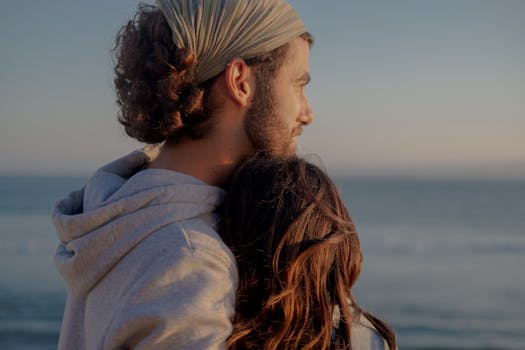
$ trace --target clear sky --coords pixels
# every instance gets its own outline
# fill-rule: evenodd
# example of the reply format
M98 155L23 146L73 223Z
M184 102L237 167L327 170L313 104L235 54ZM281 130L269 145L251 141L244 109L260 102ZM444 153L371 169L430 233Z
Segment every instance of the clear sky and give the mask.
M521 0L332 0L290 0L316 39L311 58L312 81L307 90L315 115L314 124L306 129L300 141L301 152L318 154L331 174L426 177L525 178L525 1ZM0 174L88 174L103 163L141 146L126 136L116 120L117 111L112 84L112 62L110 52L116 32L135 11L138 1L126 0L112 1L19 0L3 3L0 19Z

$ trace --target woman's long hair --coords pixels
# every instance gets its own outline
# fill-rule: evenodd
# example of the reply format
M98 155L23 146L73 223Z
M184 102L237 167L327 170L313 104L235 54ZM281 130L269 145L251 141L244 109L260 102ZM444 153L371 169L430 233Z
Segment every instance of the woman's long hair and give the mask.
M387 342L391 349L395 349L395 338L390 326L359 309L350 290L359 275L362 259L358 237L350 216L335 186L325 173L317 167L301 159L270 159L258 156L251 159L243 164L234 177L226 200L222 236L236 257L239 271L239 285L237 291L233 331L227 343L229 349L351 349L352 312L362 313L375 327ZM340 315L338 331L333 338L333 314L338 308Z

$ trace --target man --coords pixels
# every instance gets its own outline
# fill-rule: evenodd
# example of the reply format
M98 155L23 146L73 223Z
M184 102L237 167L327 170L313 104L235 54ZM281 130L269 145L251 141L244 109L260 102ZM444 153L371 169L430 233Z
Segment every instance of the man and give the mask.
M312 40L295 11L282 0L159 0L156 7L143 5L133 19L117 35L115 79L121 122L130 136L150 144L163 144L137 151L98 170L83 189L58 202L53 213L53 220L61 243L55 256L57 267L66 282L68 293L59 344L59 349L221 349L231 330L237 275L234 258L217 233L218 218L214 211L224 198L224 188L238 163L247 156L258 151L274 155L290 155L295 153L296 141L304 126L312 123L312 112L303 91L309 80L308 56Z

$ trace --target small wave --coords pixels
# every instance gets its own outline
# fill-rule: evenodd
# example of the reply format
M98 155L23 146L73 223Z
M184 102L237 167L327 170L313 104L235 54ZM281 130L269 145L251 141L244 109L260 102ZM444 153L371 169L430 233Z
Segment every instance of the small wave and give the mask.
M482 254L525 254L525 237L514 236L500 237L496 236L492 237L480 236L482 237L471 236L458 238L454 237L442 237L434 238L430 236L418 237L400 236L396 236L395 239L389 237L382 240L377 238L371 240L361 239L363 249L365 252L395 254L396 255L418 255L440 253L459 253Z
M12 320L8 321L0 321L0 333L56 333L60 328L61 321L49 321L45 320L29 321L15 321Z
M28 240L24 241L0 241L0 254L39 254L41 253L52 254L56 248L56 244L48 241L38 240Z

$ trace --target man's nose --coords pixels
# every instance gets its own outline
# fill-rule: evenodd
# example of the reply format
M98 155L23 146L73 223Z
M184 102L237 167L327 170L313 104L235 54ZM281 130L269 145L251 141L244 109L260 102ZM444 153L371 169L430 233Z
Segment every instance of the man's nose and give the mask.
M305 125L310 125L313 121L314 116L308 100L306 97L303 97L302 110L301 109L300 120L301 124L307 126Z

